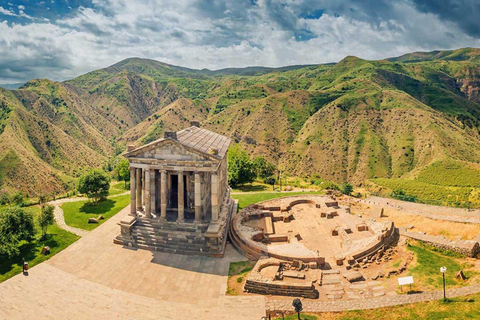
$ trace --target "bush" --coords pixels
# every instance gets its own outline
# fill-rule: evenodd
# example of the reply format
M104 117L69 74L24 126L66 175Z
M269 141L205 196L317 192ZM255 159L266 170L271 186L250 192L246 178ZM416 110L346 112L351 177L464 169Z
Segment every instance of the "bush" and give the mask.
M5 192L0 195L0 205L7 205L10 201L10 197L8 193L6 192Z
M98 201L105 198L109 194L110 182L110 177L104 172L100 170L96 169L91 169L88 173L84 175L79 178L78 187L78 191L88 197L93 199L94 201Z
M19 254L19 250L18 246L19 242L24 240L31 241L35 235L35 228L33 214L25 211L18 207L11 207L0 211L0 255L4 255L10 258Z
M340 189L338 185L333 182L329 181L326 181L321 184L322 189L327 190L335 190L339 191Z
M353 187L350 183L346 183L344 184L343 184L341 188L341 192L346 195L351 195L353 191Z
M11 203L15 204L16 205L23 206L23 204L24 196L22 192L17 192L17 193L13 195L11 199Z

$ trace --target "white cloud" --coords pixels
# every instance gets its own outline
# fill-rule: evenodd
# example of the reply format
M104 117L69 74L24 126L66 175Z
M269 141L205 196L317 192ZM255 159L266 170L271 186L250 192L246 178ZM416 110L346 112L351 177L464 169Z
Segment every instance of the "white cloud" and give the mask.
M369 59L379 59L417 50L447 49L468 46L480 46L480 41L465 34L452 22L441 21L435 14L419 12L408 2L401 1L389 6L382 19L368 20L365 14L346 14L336 0L322 2L328 10L318 19L299 18L301 11L313 8L313 3L304 3L296 7L297 2L286 0L274 3L270 0L259 0L256 6L249 5L247 1L213 1L201 0L194 3L188 0L140 1L94 0L94 8L79 8L75 13L57 21L36 20L26 25L0 23L0 83L25 80L36 77L48 77L57 80L67 79L92 70L110 65L128 57L146 57L172 64L194 68L210 68L241 67L253 65L274 66L319 63L337 61L348 55L354 55ZM300 42L295 40L295 34L306 30L312 35L312 40ZM0 7L0 13L6 14L15 12Z

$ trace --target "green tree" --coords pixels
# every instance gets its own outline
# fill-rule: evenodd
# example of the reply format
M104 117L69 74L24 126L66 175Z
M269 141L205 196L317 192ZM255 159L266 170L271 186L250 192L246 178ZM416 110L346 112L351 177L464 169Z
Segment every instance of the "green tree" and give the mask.
M0 195L0 205L7 205L10 201L10 197L8 193L6 192L5 192Z
M259 156L254 158L253 163L257 177L264 179L274 175L276 170L275 166L271 163L266 160L263 156Z
M106 173L101 170L95 169L91 169L84 175L79 178L78 185L78 191L83 194L90 198L92 198L95 202L105 198L109 194L110 182L110 177Z
M276 182L276 178L275 176L272 176L268 177L264 179L264 183L271 185L272 185L272 190L274 190L274 186Z
M47 233L47 227L54 224L54 206L48 204L44 204L41 208L41 213L38 218L38 222L40 227L42 230L42 237L45 237Z
M123 159L117 163L115 171L118 177L118 180L123 180L125 184L125 189L127 186L127 182L130 178L130 175L129 162L127 159Z
M348 183L346 183L341 186L341 192L346 195L351 195L352 191L353 193L353 188L352 184Z
M23 205L24 196L22 192L20 191L19 191L12 196L11 201L13 204L21 206Z
M335 190L339 191L340 189L338 185L333 182L329 181L326 181L321 184L321 188L325 190Z
M228 156L228 181L230 186L235 187L246 183L250 183L254 181L256 175L253 164L245 150L241 149L237 145L229 149Z
M35 235L35 228L33 214L25 211L18 207L10 207L0 211L0 254L8 257L12 257L19 254L19 248L18 246L19 242L24 240L31 241Z

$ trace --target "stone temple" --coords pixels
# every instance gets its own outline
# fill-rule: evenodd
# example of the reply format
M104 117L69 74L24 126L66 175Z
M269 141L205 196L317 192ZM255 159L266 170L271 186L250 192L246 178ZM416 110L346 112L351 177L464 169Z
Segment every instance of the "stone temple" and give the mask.
M165 132L163 138L137 148L130 146L124 155L130 162L130 174L131 210L129 218L120 222L121 234L114 239L115 243L131 247L163 252L206 255L220 257L224 254L227 232L232 214L236 209L236 204L230 196L230 190L227 180L227 152L230 142L229 138L200 127L198 122L192 120L191 127L177 132Z

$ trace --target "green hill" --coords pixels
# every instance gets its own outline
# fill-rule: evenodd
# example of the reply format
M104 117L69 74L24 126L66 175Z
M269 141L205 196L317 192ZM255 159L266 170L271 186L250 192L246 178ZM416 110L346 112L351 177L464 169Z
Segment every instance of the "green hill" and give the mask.
M200 120L205 127L227 135L254 155L263 155L278 166L295 175L319 175L323 178L339 182L349 181L361 186L368 179L417 179L430 184L444 182L434 179L432 173L453 163L460 168L448 172L455 174L477 172L480 157L480 49L465 48L459 50L409 54L401 57L377 61L369 61L350 56L335 64L272 68L256 67L216 70L197 70L170 65L153 60L133 58L62 83L45 80L32 80L17 90L10 91L2 89L0 103L0 165L5 157L15 158L23 164L15 170L36 178L27 182L20 179L9 170L3 170L2 188L27 190L34 195L41 185L57 181L56 186L61 188L61 180L74 178L87 166L97 166L131 142L139 145L160 138L165 130L176 130L187 126L191 119ZM46 170L27 168L27 160L41 163ZM454 186L456 179L446 179L444 184ZM76 152L70 150L70 143L76 144ZM45 180L38 177L57 177ZM49 136L41 128L48 128Z

